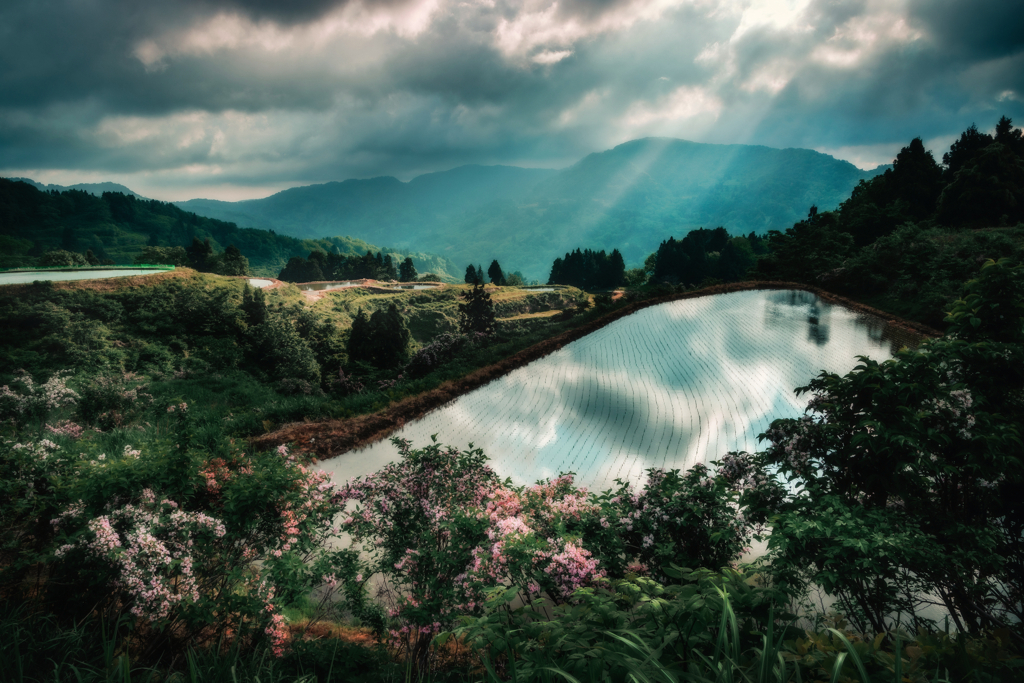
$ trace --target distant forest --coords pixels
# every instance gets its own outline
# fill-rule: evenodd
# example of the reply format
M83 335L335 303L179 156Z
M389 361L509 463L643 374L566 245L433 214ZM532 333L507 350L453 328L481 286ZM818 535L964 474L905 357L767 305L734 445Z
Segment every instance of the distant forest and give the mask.
M784 231L772 230L764 238L756 235L733 236L723 227L693 230L678 239L670 236L646 260L643 268L611 273L609 265L615 254L578 249L554 261L548 282L594 289L643 284L659 286L694 287L747 279L792 281L816 285L939 328L950 304L956 299L963 283L975 275L982 261L1007 257L1020 261L1024 251L1024 136L1004 115L991 136L970 125L943 155L941 165L917 137L899 152L890 170L859 183L850 196L832 212L810 207L807 217Z
M917 137L900 151L889 171L860 183L835 211L821 212L812 206L806 218L784 232L768 232L768 253L758 260L754 278L796 281L818 285L941 328L945 310L957 297L963 282L975 276L982 262L1007 256L1019 262L1024 254L1024 136L1005 115L1000 119L992 136L970 125L943 155L941 165Z
M368 251L383 252L400 262L410 256L418 269L451 276L452 264L442 257L383 249L360 240L347 237L300 239L278 234L273 231L239 227L234 223L205 217L185 211L170 203L143 199L116 192L104 192L100 197L81 190L42 191L24 182L0 178L0 268L31 267L47 252L58 250L81 254L91 251L97 262L135 263L147 247L192 249L197 241L205 247L208 240L211 253L221 255L233 246L247 259L251 273L276 276L291 258L317 251L327 254L361 255Z

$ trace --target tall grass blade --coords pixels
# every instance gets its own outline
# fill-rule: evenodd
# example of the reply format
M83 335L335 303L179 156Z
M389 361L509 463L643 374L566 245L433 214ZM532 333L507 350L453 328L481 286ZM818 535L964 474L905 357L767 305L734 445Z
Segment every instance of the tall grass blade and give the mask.
M548 671L552 672L561 676L570 683L581 683L578 679L567 672L561 669L552 667L546 667L543 671Z
M839 630L832 628L827 629L843 641L850 656L858 670L862 683L871 683L863 664L859 656L853 648L852 645L844 635Z
M837 655L833 668L832 674L831 683L838 683L846 656L847 656L847 652L842 652Z
M497 674L492 665L490 661L487 657L481 656L481 660L487 672L491 679L495 683L502 683L501 678Z
M608 630L606 634L618 640L643 655L645 659L638 665L632 661L625 663L632 671L631 675L635 678L639 677L645 681L651 680L643 668L650 662L653 662L658 671L656 677L672 683L677 683L678 679L660 663L656 660L657 652L649 647L641 638L632 632L627 631L623 632L636 638L637 642Z
M902 644L900 635L897 631L895 646L895 651L894 670L896 683L900 683L902 680Z

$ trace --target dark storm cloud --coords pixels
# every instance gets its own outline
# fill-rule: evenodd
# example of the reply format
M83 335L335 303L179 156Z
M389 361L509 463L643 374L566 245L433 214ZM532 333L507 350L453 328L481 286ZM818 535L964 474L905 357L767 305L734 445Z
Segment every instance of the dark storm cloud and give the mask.
M971 57L991 58L1014 53L1024 50L1024 3L1011 0L974 0L967 2L960 0L911 0L910 15L927 27L937 44L945 52Z
M1002 112L1024 123L1024 29L1020 2L828 0L764 2L687 2L664 8L643 0L561 0L557 5L509 0L491 2L404 0L361 1L181 0L153 3L67 0L0 4L0 169L59 169L156 174L177 187L213 182L270 185L389 174L405 177L469 162L559 166L633 137L667 135L701 140L835 149L954 135L972 122L989 129Z

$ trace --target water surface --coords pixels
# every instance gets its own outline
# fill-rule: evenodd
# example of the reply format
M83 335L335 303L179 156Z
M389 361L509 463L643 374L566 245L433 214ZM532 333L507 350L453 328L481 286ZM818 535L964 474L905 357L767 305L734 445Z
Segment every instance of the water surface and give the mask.
M333 281L331 282L306 283L296 284L299 289L305 291L321 291L362 286L362 281Z
M35 281L69 281L148 275L165 272L170 272L166 269L140 269L125 268L121 269L101 269L73 270L65 271L61 270L47 271L43 270L35 271L19 271L0 273L0 285L13 284L26 284Z
M878 360L889 358L904 342L883 320L825 303L807 292L762 290L718 295L658 305L625 317L549 355L472 392L408 425L396 434L422 447L436 433L440 442L464 448L471 442L485 450L497 472L522 484L574 470L579 482L599 491L612 486L616 477L641 483L647 467L687 468L695 463L713 461L731 450L757 450L757 437L776 418L801 416L808 397L797 398L793 392L823 370L846 373L857 364L856 355L866 355ZM384 441L320 463L338 481L372 472L396 457L394 446Z

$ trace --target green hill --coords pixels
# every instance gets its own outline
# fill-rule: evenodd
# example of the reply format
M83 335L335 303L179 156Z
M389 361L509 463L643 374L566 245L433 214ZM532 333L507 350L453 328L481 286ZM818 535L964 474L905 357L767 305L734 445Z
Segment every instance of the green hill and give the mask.
M209 239L214 250L219 252L233 244L248 259L252 274L276 276L291 257L308 255L314 249L343 254L363 254L368 251L389 253L400 261L410 255L419 273L433 272L450 278L458 274L455 266L445 258L428 254L382 248L356 238L323 235L315 239L303 239L254 228L240 228L235 223L198 215L168 203L140 198L132 194L105 191L100 196L82 189L40 191L37 183L0 178L0 268L34 266L37 258L47 251L58 249L79 252L90 250L100 259L122 264L131 263L145 246L189 246L194 239ZM114 185L105 183L94 187Z
M783 229L802 218L812 204L830 210L846 199L860 180L869 178L884 170L862 171L849 163L811 150L737 145L712 145L665 138L649 138L628 142L607 151L589 155L575 165L559 171L498 166L468 166L420 176L406 183L390 177L346 181L290 189L263 199L232 202L193 200L177 204L192 212L301 237L347 234L378 243L412 246L443 254L459 265L497 258L507 270L521 270L530 278L546 278L553 259L584 243L599 249L619 248L629 263L638 264L669 235L679 236L697 227L723 225L733 234Z

